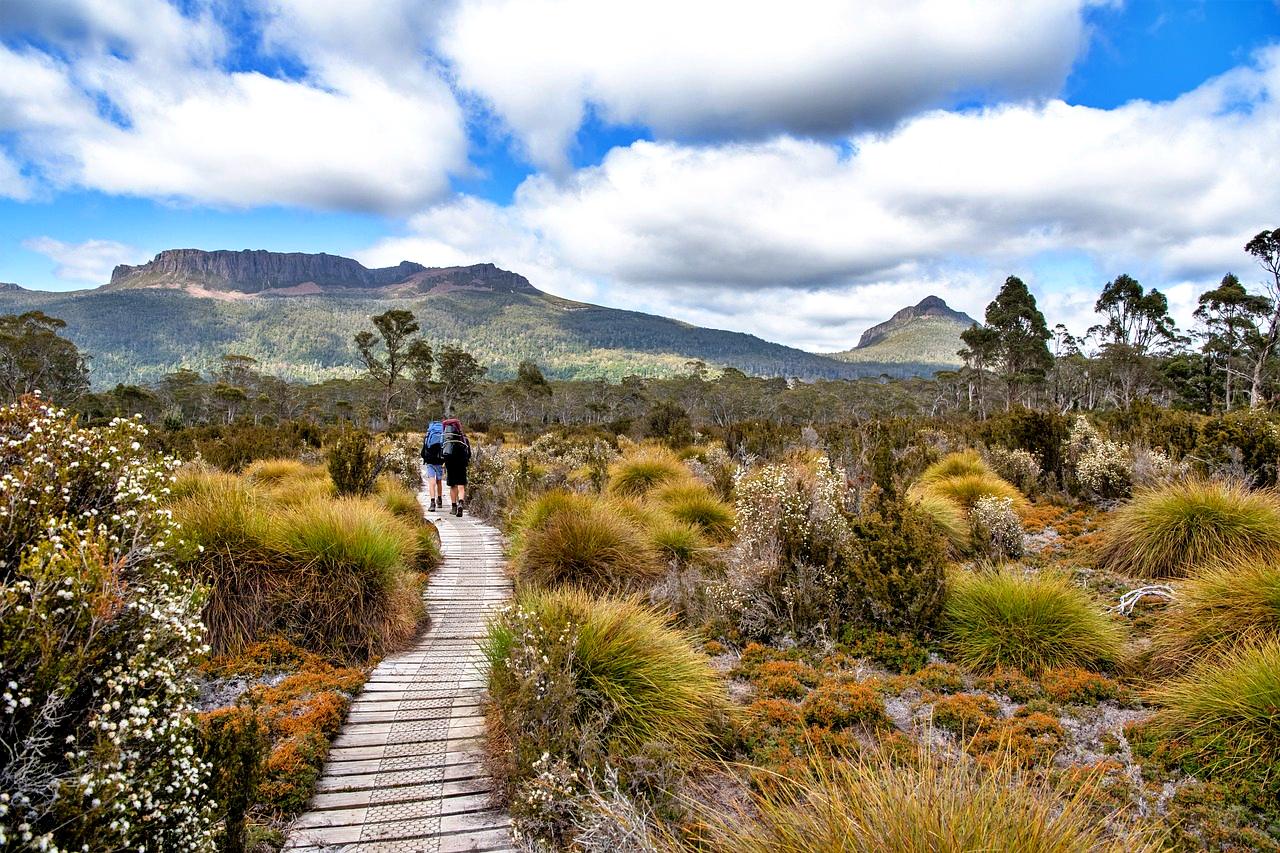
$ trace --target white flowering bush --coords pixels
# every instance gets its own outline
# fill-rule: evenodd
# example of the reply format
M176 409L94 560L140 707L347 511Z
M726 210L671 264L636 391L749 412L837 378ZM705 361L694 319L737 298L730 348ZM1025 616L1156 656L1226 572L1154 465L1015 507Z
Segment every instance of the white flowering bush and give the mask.
M1132 493L1132 459L1128 445L1104 438L1082 414L1073 425L1068 444L1068 454L1074 465L1075 480L1081 491L1099 500L1113 500L1126 497Z
M100 429L81 429L66 412L32 398L0 409L0 672L0 850L83 850L198 851L211 848L212 810L206 790L207 769L198 757L189 671L204 648L198 596L182 581L167 556L181 536L161 503L173 479L174 463L152 459L141 447L146 431L135 421L117 420Z
M1134 488L1149 488L1165 485L1190 476L1192 468L1184 461L1176 461L1161 449L1140 447L1134 449L1133 454L1131 479Z
M995 447L988 452L988 461L998 475L1015 486L1025 494L1030 494L1036 489L1042 473L1041 462L1035 454L1023 449L1010 449Z
M984 496L977 500L970 512L974 541L989 557L997 559L1009 558L1016 559L1024 555L1024 529L1010 497Z

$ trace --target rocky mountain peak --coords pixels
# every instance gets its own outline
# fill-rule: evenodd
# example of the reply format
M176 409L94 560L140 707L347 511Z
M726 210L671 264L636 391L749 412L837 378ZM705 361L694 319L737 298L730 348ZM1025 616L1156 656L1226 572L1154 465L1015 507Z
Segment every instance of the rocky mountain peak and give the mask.
M931 317L944 319L966 327L972 325L975 321L965 313L953 309L941 298L935 295L929 295L913 306L906 307L898 311L888 320L866 330L860 338L857 348L868 347L882 340L919 318Z

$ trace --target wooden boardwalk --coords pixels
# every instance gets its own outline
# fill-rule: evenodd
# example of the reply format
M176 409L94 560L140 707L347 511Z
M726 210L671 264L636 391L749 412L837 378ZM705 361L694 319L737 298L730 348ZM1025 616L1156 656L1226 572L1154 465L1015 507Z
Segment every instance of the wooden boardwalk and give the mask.
M467 515L459 519L445 512L429 516L440 530L444 563L433 575L425 593L430 619L427 630L412 649L381 661L352 705L348 720L333 745L309 810L292 824L285 850L307 853L445 853L513 850L508 815L490 805L491 783L484 770L482 697L487 665L479 647L488 618L510 597L511 585L505 573L501 538L493 528Z

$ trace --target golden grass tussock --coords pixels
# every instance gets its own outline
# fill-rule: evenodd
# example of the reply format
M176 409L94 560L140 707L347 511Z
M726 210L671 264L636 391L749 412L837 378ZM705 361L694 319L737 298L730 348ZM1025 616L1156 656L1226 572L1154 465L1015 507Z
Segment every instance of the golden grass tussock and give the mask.
M1181 671L1204 661L1219 659L1238 647L1252 645L1280 638L1280 563L1254 558L1204 570L1179 584L1173 601L1159 613L1152 634L1152 659L1154 667L1161 672Z
M1280 707L1280 638L1273 638L1251 646L1241 647L1217 659L1205 659L1180 678L1160 684L1147 692L1147 697L1162 707L1154 722L1170 737L1176 737L1185 749L1198 753L1199 763L1213 774L1225 776L1273 773L1280 760L1280 737L1277 711Z
M416 494L399 480L388 475L383 475L377 481L374 493L376 497L388 511L416 525L423 520L423 508Z
M718 542L725 542L732 536L735 518L732 507L712 494L706 486L695 481L667 485L656 492L656 499L672 517L681 522L693 525L701 530L710 538Z
M917 479L918 484L926 485L943 480L967 476L992 476L996 474L975 450L967 450L949 454L926 468Z
M643 445L630 450L610 465L608 471L608 489L611 494L624 497L641 497L658 488L690 478L691 473L678 456L667 448L656 445Z
M523 530L514 562L515 573L521 581L547 586L568 584L598 590L618 590L655 578L662 572L663 564L643 529L625 518L601 501L588 501L582 505L551 512L540 525Z
M1271 491L1253 491L1242 485L1194 479L1187 479L1139 493L1129 502L1110 513L1103 526L1097 557L1101 566L1117 572L1148 578L1185 577L1201 568L1253 559L1280 562L1280 496Z
M489 691L521 763L533 762L548 744L561 744L576 752L591 744L605 755L626 758L648 744L663 744L676 758L690 760L703 755L710 746L727 703L725 684L693 637L671 626L667 618L631 598L596 597L581 589L563 588L554 590L530 589L519 596L514 607L491 625L485 647L491 664ZM558 699L553 710L546 706L548 691Z
M972 761L948 761L931 754L904 763L882 749L846 762L812 761L808 772L795 779L776 778L753 794L749 803L718 813L703 805L701 849L717 853L760 853L771 850L792 853L827 853L833 851L892 853L975 853L989 851L1036 851L1040 853L1148 853L1162 849L1159 838L1138 830L1123 832L1098 819L1092 789L1087 785L1074 789L1032 784L1007 765L990 769Z
M1014 571L973 572L963 571L952 577L943 612L943 633L953 660L976 670L991 671L998 667L1012 667L1035 673L1051 667L1078 666L1090 669L1117 664L1122 656L1126 637L1125 628L1085 591L1057 573L1042 573L1028 576Z
M1011 501L1013 509L1021 515L1029 509L1029 503L1024 495L1014 486L993 473L979 474L972 473L937 479L930 482L916 485L909 492L910 496L918 500L926 496L947 499L965 511L970 510L978 500L985 497L1006 498Z
M972 538L971 526L962 508L948 498L926 491L913 493L913 504L925 516L930 519L945 537L953 553L963 552L970 547Z
M327 473L321 466L312 466L296 459L279 458L258 460L247 466L243 473L246 479L256 483L264 484L277 483L281 481L320 478L327 478Z

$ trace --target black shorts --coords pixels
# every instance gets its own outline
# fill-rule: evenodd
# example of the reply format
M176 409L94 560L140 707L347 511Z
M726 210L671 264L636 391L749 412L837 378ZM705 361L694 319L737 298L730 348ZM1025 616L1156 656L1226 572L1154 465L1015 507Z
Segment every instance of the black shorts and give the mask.
M468 462L463 460L454 460L446 459L444 463L446 484L450 486L467 486L467 474Z

